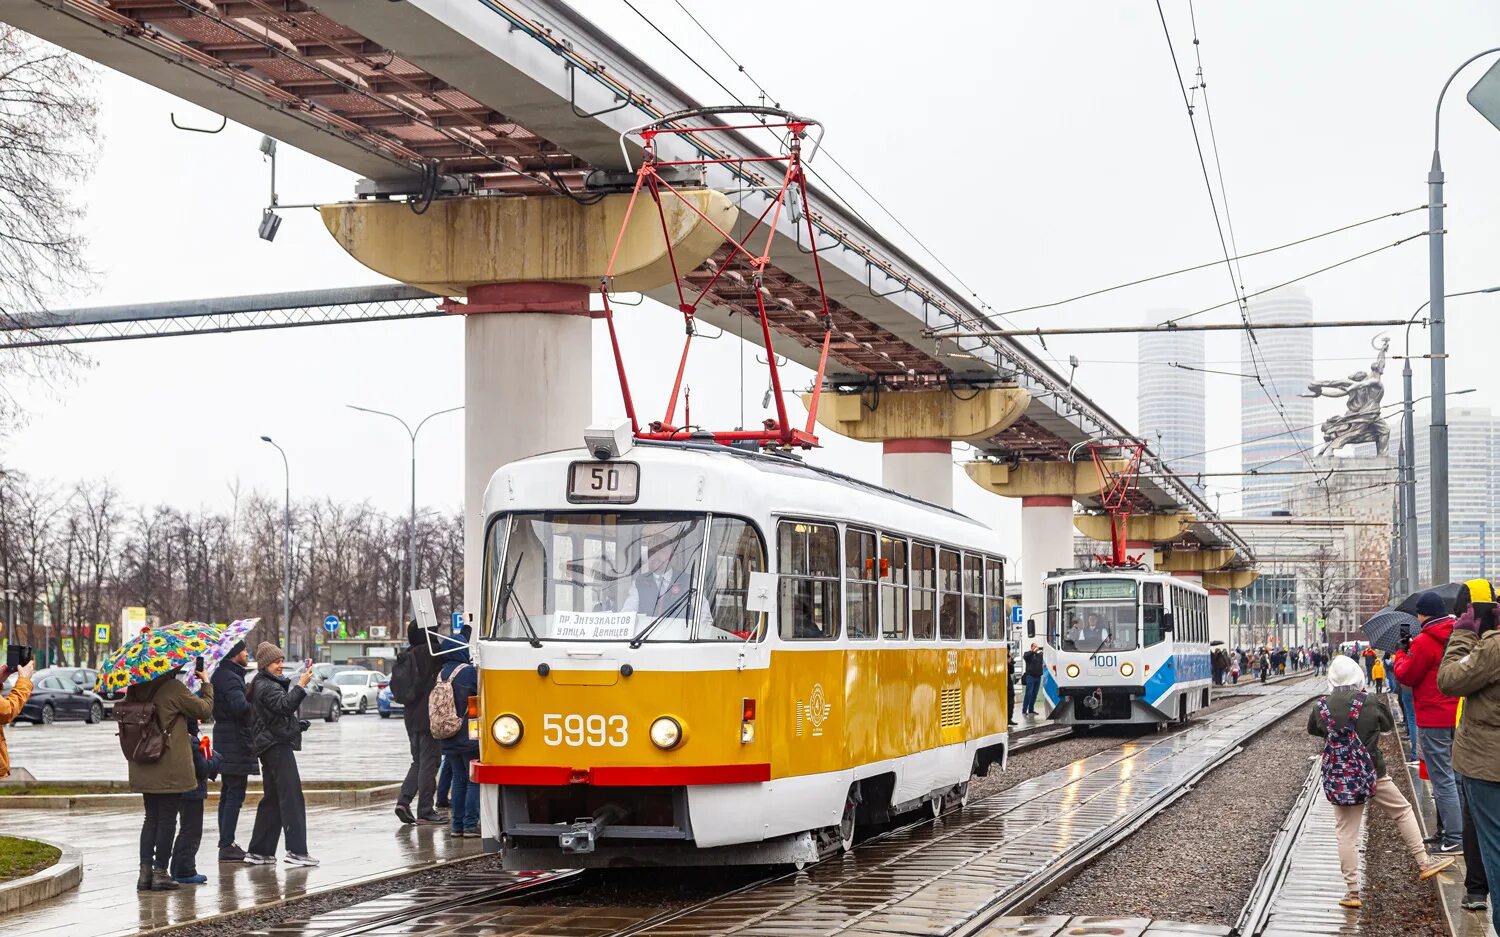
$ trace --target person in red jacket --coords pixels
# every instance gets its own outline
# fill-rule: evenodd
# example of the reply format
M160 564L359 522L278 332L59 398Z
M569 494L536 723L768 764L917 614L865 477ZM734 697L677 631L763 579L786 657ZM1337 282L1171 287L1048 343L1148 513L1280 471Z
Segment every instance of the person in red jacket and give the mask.
M1423 629L1395 654L1392 668L1398 681L1412 690L1421 756L1426 764L1439 817L1440 837L1432 852L1436 854L1457 854L1462 852L1463 818L1451 756L1458 700L1439 691L1436 674L1456 620L1437 593L1429 591L1418 597L1416 616ZM1467 607L1468 596L1460 597Z

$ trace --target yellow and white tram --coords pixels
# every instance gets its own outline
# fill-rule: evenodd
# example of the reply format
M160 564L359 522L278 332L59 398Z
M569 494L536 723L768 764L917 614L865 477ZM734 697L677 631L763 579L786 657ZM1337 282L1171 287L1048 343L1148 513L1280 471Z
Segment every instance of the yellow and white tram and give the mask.
M855 827L913 809L939 810L964 798L970 778L1007 759L1007 684L1002 560L995 531L965 516L787 458L704 443L640 443L605 460L584 449L541 455L504 466L486 490L485 607L477 658L481 669L481 755L471 774L481 785L483 843L511 868L808 862L852 843Z

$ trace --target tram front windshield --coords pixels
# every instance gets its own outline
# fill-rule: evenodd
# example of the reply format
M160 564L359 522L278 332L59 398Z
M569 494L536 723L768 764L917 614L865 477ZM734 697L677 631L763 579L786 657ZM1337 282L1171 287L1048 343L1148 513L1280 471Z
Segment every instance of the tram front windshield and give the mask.
M766 570L764 546L755 528L741 519L675 512L590 512L518 513L497 517L490 526L485 551L486 634L495 639L557 641L687 641L744 640L760 636L762 615L746 610L750 573Z
M1062 651L1089 653L1135 650L1138 645L1138 613L1137 582L1126 579L1082 579L1062 582L1062 623L1059 647Z

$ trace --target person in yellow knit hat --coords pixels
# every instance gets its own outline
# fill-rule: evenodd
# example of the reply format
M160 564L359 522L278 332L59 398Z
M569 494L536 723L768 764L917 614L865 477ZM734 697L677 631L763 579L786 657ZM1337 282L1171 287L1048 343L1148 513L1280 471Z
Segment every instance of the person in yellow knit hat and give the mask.
M1466 865L1465 894L1461 906L1467 910L1484 911L1495 887L1494 873L1500 866L1500 721L1500 638L1495 637L1500 619L1492 584L1479 578L1466 583L1469 603L1456 622L1438 669L1437 681L1440 691L1459 697L1452 759L1459 778L1464 823L1463 850ZM1492 909L1492 919L1500 927L1500 909Z

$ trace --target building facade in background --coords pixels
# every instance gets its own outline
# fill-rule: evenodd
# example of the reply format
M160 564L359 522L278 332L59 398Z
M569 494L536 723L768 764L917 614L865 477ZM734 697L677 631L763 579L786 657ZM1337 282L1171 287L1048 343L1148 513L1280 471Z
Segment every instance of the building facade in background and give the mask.
M1496 510L1500 486L1494 471L1500 452L1500 423L1487 407L1449 407L1449 450L1450 572L1452 580L1492 577L1500 573L1485 555L1500 545L1500 510ZM1431 566L1429 443L1430 418L1420 414L1414 422L1417 533L1419 566L1416 577L1418 583L1428 583Z
M1313 335L1310 329L1283 329L1244 333L1241 340L1241 374L1261 376L1259 381L1248 377L1242 380L1242 471L1285 471L1309 468L1307 461L1316 451L1312 399L1304 396L1313 380ZM1248 301L1250 324L1261 322L1311 323L1314 317L1312 301L1300 287L1284 287ZM1265 516L1283 507L1299 476L1244 477L1242 509L1245 516Z
M1204 484L1200 476L1205 469L1205 436L1206 392L1204 371L1205 341L1203 332L1142 333L1138 340L1139 379L1138 384L1138 433L1173 470L1201 492ZM1157 310L1150 313L1149 321L1164 321L1186 310ZM1179 368L1174 364L1181 364L1198 370Z

